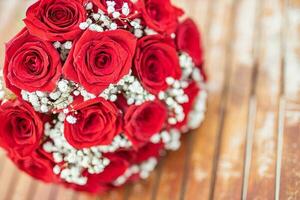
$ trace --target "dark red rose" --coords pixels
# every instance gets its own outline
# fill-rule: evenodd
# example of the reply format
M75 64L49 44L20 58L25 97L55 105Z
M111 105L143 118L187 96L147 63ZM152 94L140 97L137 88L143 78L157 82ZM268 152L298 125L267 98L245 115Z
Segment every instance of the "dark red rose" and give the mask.
M84 86L87 91L92 93L98 95L111 84L117 83L123 76L128 74L130 70L136 46L136 39L130 32L122 30L111 31L107 31L100 33L87 30L76 43L75 46L70 53L64 67L64 73L67 78L79 83Z
M139 164L147 160L152 157L158 158L161 154L161 153L164 149L164 147L163 143L154 144L152 143L148 143L146 144L140 148L138 150L135 155L135 158L133 162L136 164Z
M197 66L200 66L203 62L203 54L202 41L200 36L200 32L199 32L196 24L191 19L187 19L179 25L177 31L176 36L176 40L177 46L179 50L188 53L193 59L193 60Z
M46 156L42 155L44 154L38 150L39 151L35 151L28 157L19 158L9 155L11 159L16 165L19 169L27 173L31 176L38 179L48 183L57 183L59 182L59 178L53 173L53 168L56 164L50 159Z
M57 51L51 43L45 42L29 34L29 32L24 28L19 34L6 45L6 53L4 69L4 76L7 88L13 91L14 93L19 94L21 90L25 90L30 92L41 91L45 91L49 92L53 91L56 87L56 83L60 77L61 73L62 67L59 55Z
M38 115L28 103L16 100L14 101L9 101L0 106L0 145L9 152L12 156L17 157L24 157L28 156L39 147L43 134L43 123Z
M121 113L116 106L112 103L102 98L98 98L96 99L90 100L74 106L73 109L78 113L74 116L77 120L75 124L71 124L66 120L64 124L64 134L67 140L70 144L76 148L80 149L94 146L99 145L106 145L110 144L115 136L121 132L122 121L121 118Z
M163 127L165 123L167 116L167 109L165 105L158 101L154 101L152 102L146 102L139 106L133 105L128 108L125 114L124 119L124 130L127 137L132 141L134 145L139 146L149 141L152 136L160 131Z
M53 41L61 41L72 40L76 38L80 35L82 31L78 25L86 20L86 13L85 9L78 0L40 0L34 4L27 10L26 17L24 21L30 32L32 34L44 40Z
M187 103L182 104L184 115L185 113L185 117L183 121L176 124L176 128L180 128L187 124L188 115L193 108L193 107L195 103L196 98L199 93L200 89L198 85L194 82L192 82L184 91L187 96L188 96L189 100Z
M87 191L91 193L98 193L96 194L102 193L113 187L112 183L119 177L123 175L130 165L128 161L128 159L127 154L116 152L117 153L113 153L105 154L104 157L107 157L110 161L109 165L104 169L104 171L99 174L89 174L87 175L88 179L88 181L86 185L82 186L75 185L71 186L77 190L82 191Z
M183 11L175 7L171 4L170 0L140 0L137 2L137 6L142 14L147 26L148 26L156 31L164 33L174 33L178 24L178 17L182 15Z
M158 94L159 92L167 89L168 87L166 80L167 77L172 77L178 80L181 76L181 69L179 65L178 55L172 41L168 38L164 38L158 35L144 37L138 41L138 47L136 52L135 61L135 70L143 86L149 91L154 94Z

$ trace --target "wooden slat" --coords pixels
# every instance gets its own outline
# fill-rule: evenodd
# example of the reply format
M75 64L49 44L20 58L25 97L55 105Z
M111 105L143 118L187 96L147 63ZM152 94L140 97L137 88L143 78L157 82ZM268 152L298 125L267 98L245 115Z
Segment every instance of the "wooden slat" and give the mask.
M261 13L260 22L258 27L260 32L258 42L259 46L257 54L258 71L255 85L255 100L257 103L257 109L256 118L253 123L254 127L253 138L253 148L251 160L251 166L249 174L248 192L244 194L249 199L259 198L260 199L274 199L275 189L276 150L277 136L279 99L281 90L281 72L282 54L283 52L281 39L282 31L283 5L281 0L265 0L261 2Z
M50 200L51 194L51 184L46 184L41 182L37 180L34 180L33 187L32 189L31 187L30 193L28 195L29 198L27 199L34 200L40 200L41 198L41 197L46 200Z
M230 17L229 15L230 11L228 4L224 3L224 1L211 2L211 11L207 13L206 20L210 22L204 22L203 31L208 34L204 36L204 42L207 44L206 49L206 67L208 71L208 76L211 81L208 86L209 90L208 106L205 123L202 126L197 132L192 135L192 146L189 164L188 167L186 184L184 194L184 199L195 199L196 196L199 199L208 199L210 190L212 175L211 173L213 164L213 159L217 137L217 134L220 120L219 119L219 112L222 99L222 95L224 88L226 57L227 46L228 44ZM216 55L219 59L214 59Z
M66 200L73 200L75 195L75 194L74 190L63 187L59 187L57 192L56 197L57 200L61 199Z
M155 199L160 200L176 200L180 198L181 194L181 188L184 175L184 165L185 167L184 159L184 155L186 155L187 149L187 144L185 140L184 142L183 140L181 147L178 151L174 152L169 152L168 154L164 159L164 161L160 175L160 179L159 179L155 196ZM184 137L186 141L187 137Z
M163 163L160 163L160 164L156 169L154 172L152 172L147 180L141 180L137 182L132 184L129 188L128 196L127 199L130 200L141 200L139 199L147 200L151 200L153 197L153 193L154 193L156 189L156 185L160 171L161 171L160 166Z
M283 113L284 117L284 122L282 142L283 146L282 159L282 165L280 177L280 187L278 196L282 199L299 199L300 197L299 189L300 179L299 173L300 169L300 157L299 153L300 145L300 140L299 136L300 130L300 58L300 37L299 39L300 31L300 0L294 0L289 2L286 16L286 36L285 73L285 92L284 96L285 98L284 107L285 109Z
M11 193L9 193L11 185L13 188L14 184L14 180L16 173L16 168L12 162L8 160L5 160L7 161L3 164L3 168L0 174L0 178L2 185L1 183L0 192L0 199L5 199L9 198L10 194Z
M213 197L216 199L240 199L242 195L244 160L244 153L248 119L248 109L252 87L253 61L253 44L255 41L254 33L255 27L256 10L255 1L242 0L234 5L236 9L231 10L233 18L232 24L234 23L232 35L230 40L234 46L234 48L228 50L233 54L229 54L228 61L227 70L230 70L229 77L229 87L227 93L224 97L226 102L225 107L225 117L221 132L222 136L217 172L216 173L216 183ZM246 32L245 29L251 30Z
M9 195L11 200L19 200L21 196L23 199L27 199L28 195L30 192L32 184L32 177L31 177L28 175L27 174L18 172L18 175L16 183L12 186L14 188L12 189L11 190L11 194Z

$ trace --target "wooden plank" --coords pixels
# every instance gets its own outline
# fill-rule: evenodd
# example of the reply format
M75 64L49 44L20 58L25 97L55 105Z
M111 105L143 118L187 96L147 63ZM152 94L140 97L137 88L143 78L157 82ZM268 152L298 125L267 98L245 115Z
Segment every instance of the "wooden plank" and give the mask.
M283 17L283 5L281 0L265 0L261 2L261 16L259 26L260 37L257 41L259 45L257 52L258 56L258 70L255 93L256 97L254 97L257 104L257 108L256 119L254 120L253 143L253 149L251 159L251 165L249 171L249 182L245 183L248 187L244 194L247 199L252 199L256 198L261 199L274 199L275 189L276 150L277 136L277 128L279 100L281 89L281 76L282 50L281 45L282 27L281 21Z
M196 197L199 199L209 199L212 176L211 172L213 165L213 160L215 148L215 144L217 144L217 135L220 119L219 111L221 106L222 96L225 85L226 70L225 69L227 53L227 47L229 44L229 36L231 19L230 14L232 5L223 1L218 1L214 2L211 2L211 9L210 13L206 18L209 22L203 22L205 26L202 30L208 35L204 35L206 45L206 68L208 71L208 76L210 80L208 86L209 90L208 105L205 122L196 133L192 134L192 148L188 167L186 184L184 194L184 199L192 200Z
M232 15L232 19L237 21L231 21L234 24L231 41L234 48L228 49L233 55L229 54L228 61L227 70L230 70L229 75L229 87L226 94L224 96L226 102L225 107L225 116L221 131L222 137L220 151L218 158L215 187L213 197L215 199L241 199L242 185L243 181L244 153L248 119L248 109L252 85L252 76L254 63L253 54L253 44L255 40L255 36L254 32L255 28L256 10L255 1L241 0L234 5L236 8L231 10Z
M300 130L300 76L299 78L300 70L300 56L299 52L300 46L300 1L293 0L289 2L286 15L286 37L285 39L286 43L285 66L284 108L285 108L283 113L284 121L282 144L282 165L280 177L280 184L278 188L279 192L277 196L281 199L299 199L300 195L299 191L300 179L299 173L300 169L300 157L299 153L300 145L300 140L299 136Z
M187 140L186 142L187 137L184 137L184 139L180 148L180 149L174 152L169 152L167 156L164 158L164 162L162 166L162 169L160 174L160 178L158 182L156 193L154 197L158 200L175 200L180 198L181 192L181 184L183 180L184 168L185 165L184 160L184 155L186 155L187 147Z
M51 192L52 185L50 184L46 184L41 182L37 180L33 180L35 181L31 184L33 184L33 188L31 188L30 193L29 195L28 193L29 198L27 199L34 200L40 200L42 196L44 198L42 199L48 200L48 199L50 200Z
M62 186L59 186L56 193L58 194L55 195L55 199L59 200L61 199L66 200L70 200L74 199L75 193L76 192L72 189L69 189Z
M19 200L20 198L21 197L26 200L30 192L32 184L32 177L24 173L18 172L17 171L18 175L17 180L15 184L13 185L13 189L11 190L10 199L13 200Z
M153 196L154 191L155 193L156 185L160 171L160 168L162 163L161 162L157 168L156 168L154 172L152 172L147 180L140 180L134 183L133 182L129 188L127 200L139 200L141 199L146 200L150 200L154 197Z
M3 165L3 168L0 174L0 179L2 183L0 189L0 199L4 199L9 198L10 194L10 187L13 187L14 185L14 180L16 173L16 168L13 163L9 160L6 160Z
M100 200L124 200L126 199L127 191L127 187L125 186L111 191L109 191L105 194L100 196L99 199Z

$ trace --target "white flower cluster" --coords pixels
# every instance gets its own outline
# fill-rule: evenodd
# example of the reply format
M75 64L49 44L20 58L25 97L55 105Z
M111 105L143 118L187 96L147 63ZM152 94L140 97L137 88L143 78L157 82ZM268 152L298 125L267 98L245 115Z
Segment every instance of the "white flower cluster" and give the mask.
M139 165L134 165L130 167L126 170L124 174L119 177L114 181L113 185L118 186L123 185L132 175L137 174L143 179L145 179L149 177L151 171L153 171L157 164L157 159L154 157L152 157L147 160L143 162Z
M204 84L204 81L199 69L196 67L192 59L187 53L183 52L179 55L179 58L180 64L182 71L182 75L181 80L189 80L191 77L196 83L200 84Z
M135 76L131 75L131 71L130 73L122 78L117 84L113 85L111 85L105 90L103 92L100 96L111 101L115 101L117 98L117 94L122 92L124 96L127 100L128 105L133 105L131 104L140 105L147 101L153 101L155 100L155 96L146 91Z
M98 174L104 171L105 167L109 165L110 161L101 154L109 152L114 152L120 148L130 148L132 145L127 138L122 135L117 135L114 139L111 145L103 146L97 146L89 148L84 148L80 150L76 149L70 145L67 141L64 136L64 125L65 115L62 113L60 113L54 127L53 127L48 123L45 124L45 135L49 141L45 142L42 148L47 152L52 154L55 163L57 163L53 169L53 172L58 175L59 174L62 179L69 183L74 183L80 185L86 184L87 178L82 176L82 172L86 169L90 174ZM59 164L64 163L64 168L61 168Z
M168 131L165 130L152 136L150 139L151 142L155 144L162 142L164 143L166 151L167 150L171 150L175 151L178 150L181 144L180 140L181 136L181 134L179 130L175 129L172 129Z
M196 98L193 108L193 110L189 113L186 127L183 127L183 131L187 132L188 130L198 128L201 123L204 119L205 115L206 107L207 94L206 87L203 76L202 76L200 71L195 65L191 57L186 53L182 52L180 56L179 56L181 68L182 68L182 79L185 80L191 79L195 81L201 89L201 90Z
M72 41L67 41L64 43L62 43L58 41L57 41L53 43L53 46L58 50L59 50L60 55L61 59L61 60L65 61L66 60L69 53L71 49L73 44Z
M122 10L121 8L121 13L115 9L116 2L112 1L106 1L107 5L107 15L100 9L99 8L97 13L93 13L93 4L90 2L86 4L86 10L91 13L85 22L83 22L79 25L80 29L84 30L88 28L93 31L100 32L102 32L106 30L115 30L119 27L115 21L116 19L121 20L121 15L125 16L125 17L129 15L130 14L130 10L127 2L123 3Z
M124 76L117 84L110 84L109 87L104 90L104 91L98 96L103 98L112 102L114 102L117 100L117 96L122 93L127 100L128 105L140 105L145 102L147 101L151 101L155 100L155 96L146 91L142 86L139 81L135 76L131 75L131 71L129 74ZM96 98L96 96L85 91L83 87L79 87L80 94L84 97L84 100L88 100L91 99Z
M102 32L106 30L116 30L118 27L117 23L116 23L100 9L99 9L97 13L92 13L88 19L84 22L80 23L79 28L83 30L89 29L89 30L98 32ZM90 2L88 5L92 5Z
M56 109L57 110L63 109L69 106L73 101L73 96L71 95L73 91L73 88L76 87L76 84L70 81L63 79L61 79L57 84L57 89L51 93L38 91L34 92L30 92L23 90L21 91L22 99L30 103L37 112L47 113L48 112Z
M205 116L206 109L207 93L205 90L202 90L198 95L196 98L194 105L193 110L189 113L187 122L187 128L190 129L194 129L198 128L203 121Z
M184 93L184 89L188 86L188 82L184 80L176 80L172 77L168 77L166 80L167 84L169 85L169 89L165 91L161 91L158 96L160 100L164 101L167 105L170 112L169 113L168 123L172 125L174 125L184 120L185 116L182 105L183 104L189 101L189 100L188 96Z
M130 10L128 3L124 2L121 10L119 11L115 9L116 3L115 1L106 1L107 7L107 15L105 14L103 10L99 9L97 13L93 13L93 4L90 2L86 4L86 9L89 13L90 12L89 16L86 21L81 23L79 26L82 30L90 29L91 31L102 32L106 30L115 30L119 28L129 30L138 38L141 38L144 34L144 32L149 34L154 32L153 30L149 29L142 30L145 28L141 26L141 19L137 18L133 19L129 19L128 17L133 11ZM118 26L118 24L116 20L123 21L125 25L121 26Z

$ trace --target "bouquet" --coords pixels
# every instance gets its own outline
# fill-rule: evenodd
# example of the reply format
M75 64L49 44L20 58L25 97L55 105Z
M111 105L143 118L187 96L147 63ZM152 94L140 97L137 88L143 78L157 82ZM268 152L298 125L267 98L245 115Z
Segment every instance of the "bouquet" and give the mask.
M6 44L5 60L0 88L0 145L19 169L42 181L60 184L82 191L93 193L100 193L134 180L147 177L166 150L177 150L180 145L180 138L183 133L198 127L204 118L206 95L205 84L206 78L203 66L203 54L200 35L194 22L185 16L182 10L172 5L169 0L39 0L28 9L24 20L25 26L15 37Z

